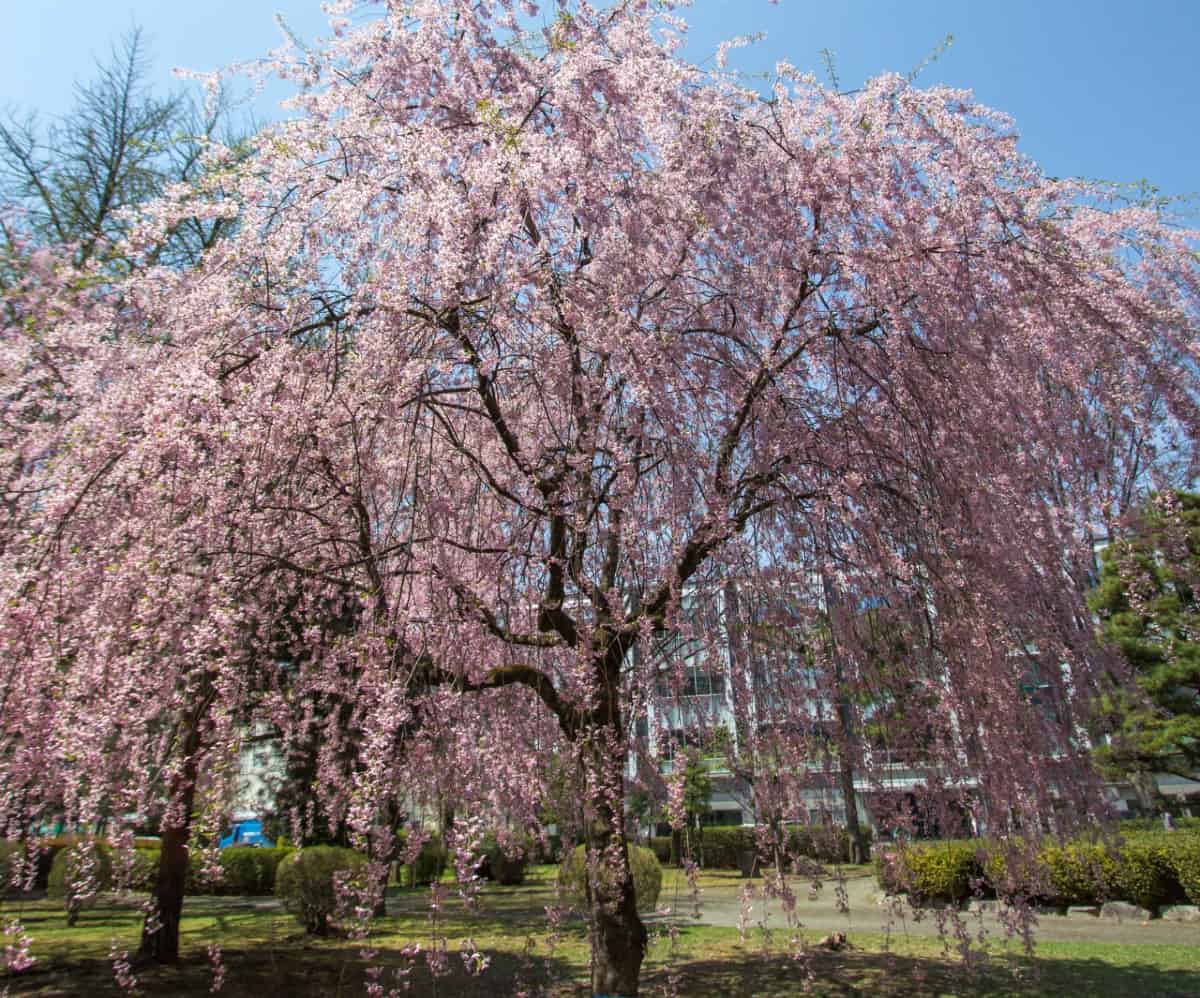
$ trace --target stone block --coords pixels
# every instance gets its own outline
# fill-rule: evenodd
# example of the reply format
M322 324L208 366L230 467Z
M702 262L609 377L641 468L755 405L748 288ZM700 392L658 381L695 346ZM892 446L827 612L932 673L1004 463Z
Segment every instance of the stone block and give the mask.
M1121 920L1146 921L1153 917L1152 913L1147 909L1132 903L1123 901L1108 901L1101 907L1101 916L1107 918L1113 918Z

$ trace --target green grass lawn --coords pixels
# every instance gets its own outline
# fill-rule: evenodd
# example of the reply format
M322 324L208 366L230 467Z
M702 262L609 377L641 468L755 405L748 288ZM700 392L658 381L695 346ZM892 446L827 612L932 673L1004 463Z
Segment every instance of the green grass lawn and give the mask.
M675 945L657 928L643 976L644 995L666 995L672 977L680 994L708 996L874 995L893 996L982 995L1044 996L1079 995L1194 996L1200 994L1200 946L1045 942L1031 963L1015 949L993 944L980 970L971 973L936 940L909 937L886 946L882 936L852 934L852 950L834 953L817 950L794 960L785 932L767 941L752 932L743 943L736 929L682 925ZM206 996L212 982L206 947L220 943L228 973L222 994L250 998L363 994L365 966L357 940L308 938L292 918L277 910L254 907L252 899L192 898L186 903L182 942L184 959L178 968L148 968L138 972L143 995ZM449 998L513 994L523 988L565 997L587 995L588 953L584 923L570 922L551 946L543 906L553 903L553 867L534 868L526 884L511 888L489 887L480 913L464 912L460 903L448 903L442 924L449 956L450 975L433 982L421 957L411 975L412 994ZM84 912L78 925L67 929L61 906L48 902L9 902L0 907L3 917L18 916L34 940L35 969L0 983L14 995L116 995L109 956L111 948L135 950L141 919L135 904L112 898ZM401 951L414 941L427 949L432 935L424 891L391 891L391 916L375 920L370 945L379 951L373 962L388 968L382 982L393 987L392 969L410 964ZM469 936L492 961L482 977L465 974L459 945ZM706 890L736 885L736 875L709 872L700 883ZM681 885L667 870L664 900Z

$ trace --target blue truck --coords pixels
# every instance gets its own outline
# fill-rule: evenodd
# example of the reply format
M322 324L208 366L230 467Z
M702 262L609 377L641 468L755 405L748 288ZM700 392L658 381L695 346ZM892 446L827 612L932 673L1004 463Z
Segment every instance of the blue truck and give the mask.
M256 819L235 821L230 832L219 840L219 847L223 849L231 846L272 848L275 843L264 835L261 821Z

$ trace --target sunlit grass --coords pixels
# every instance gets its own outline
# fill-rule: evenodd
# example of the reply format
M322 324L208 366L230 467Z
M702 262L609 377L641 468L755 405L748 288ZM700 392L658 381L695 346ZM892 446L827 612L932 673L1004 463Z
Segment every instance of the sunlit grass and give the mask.
M678 920L674 935L661 920L651 923L652 941L644 972L643 995L665 994L670 974L682 995L758 996L825 995L1005 995L1020 996L1085 995L1192 996L1200 994L1200 961L1196 947L1181 945L1127 945L1085 942L1042 942L1032 963L1016 944L987 943L979 967L965 967L956 953L936 938L852 933L850 950L833 953L816 948L817 932L793 940L784 929L767 936L753 929L744 940L737 930ZM374 921L369 944L377 953L372 962L386 969L384 982L395 985L394 970L414 966L401 951L414 942L427 951L438 935L445 939L451 973L434 987L421 954L411 972L412 994L444 997L506 995L524 986L562 997L587 994L588 948L586 923L569 919L550 940L544 908L555 903L554 867L536 867L524 886L486 888L478 911L467 911L460 898L449 899L436 926L430 919L426 890L391 889L388 916ZM305 935L295 920L265 899L199 898L187 900L181 938L183 957L180 967L140 969L140 986L146 995L200 996L209 993L208 946L219 943L228 974L222 994L243 998L362 994L365 968L361 941L344 938L317 939ZM5 981L13 995L115 995L109 952L135 951L142 921L135 899L104 898L69 929L61 905L45 901L4 903L0 915L19 918L33 939L34 971ZM478 978L467 975L459 951L467 939L491 958L491 968ZM702 874L701 889L729 896L737 891L738 875L720 871ZM665 870L663 902L687 892L686 878Z

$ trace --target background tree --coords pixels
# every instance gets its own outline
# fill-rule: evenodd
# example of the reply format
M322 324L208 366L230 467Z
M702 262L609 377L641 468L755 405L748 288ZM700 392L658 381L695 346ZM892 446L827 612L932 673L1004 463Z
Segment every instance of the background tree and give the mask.
M120 273L133 262L122 242L138 223L138 207L163 195L170 185L220 181L211 173L215 148L236 148L244 156L253 124L235 120L231 103L219 90L204 104L183 93L157 94L149 87L149 56L141 31L135 27L114 46L107 61L97 63L93 77L75 86L75 104L65 115L48 123L33 110L9 111L0 118L0 200L21 214L8 216L1 231L9 245L21 230L40 246L71 246L73 263L80 267L95 262ZM184 216L156 237L151 260L178 266L192 264L230 229L231 221L225 217Z
M1128 778L1136 788L1142 808L1151 812L1163 807L1155 773L1169 773L1192 778L1200 767L1200 606L1196 603L1200 576L1200 495L1179 490L1155 494L1134 511L1127 526L1100 553L1100 580L1088 598L1089 607L1100 618L1103 637L1119 651L1135 682L1133 689L1117 684L1100 704L1103 741L1095 750L1098 760L1114 778Z
M306 81L293 119L273 127L240 170L147 207L129 245L147 247L118 293L75 305L62 285L29 287L4 331L6 411L13 511L4 529L0 660L23 665L0 676L0 796L6 828L22 828L52 798L72 817L149 805L126 760L153 758L161 708L211 688L213 738L171 771L212 766L247 723L321 689L352 703L359 765L321 769L357 843L369 841L399 780L429 796L452 780L460 797L529 812L543 784L525 733L536 718L578 762L592 889L589 899L594 993L636 995L646 944L625 843L625 774L633 733L657 694L658 666L648 651L665 633L687 631L718 655L723 636L688 625L688 599L732 580L803 617L821 613L820 572L832 572L844 606L870 597L938 620L939 654L930 766L948 780L924 789L933 798L971 774L960 745L969 734L989 761L978 791L1006 821L1033 828L1066 801L1083 820L1100 796L1072 711L1029 712L1014 649L1030 646L1067 669L1046 678L1065 707L1082 711L1103 679L1078 591L1059 583L1091 557L1081 528L1099 515L1121 471L1105 461L1092 414L1148 425L1147 384L1183 436L1197 431L1195 366L1175 363L1197 349L1197 263L1189 238L1150 212L1113 205L1097 186L1046 179L1018 150L1009 124L962 93L883 76L853 94L835 94L785 66L766 97L679 59L656 6L574 7L536 35L500 3L421 0L385 14L278 68ZM814 703L855 702L859 674L816 658L816 701L797 678L771 668L761 706L765 729L812 746ZM151 267L156 240L199 209L236 222L192 269ZM227 651L269 648L283 616L295 621L301 672L263 695L255 669L269 659ZM803 757L778 752L775 775L799 796ZM354 632L323 642L319 621L347 611ZM30 401L74 408L68 423L31 418ZM419 713L421 737L396 755L397 737Z

